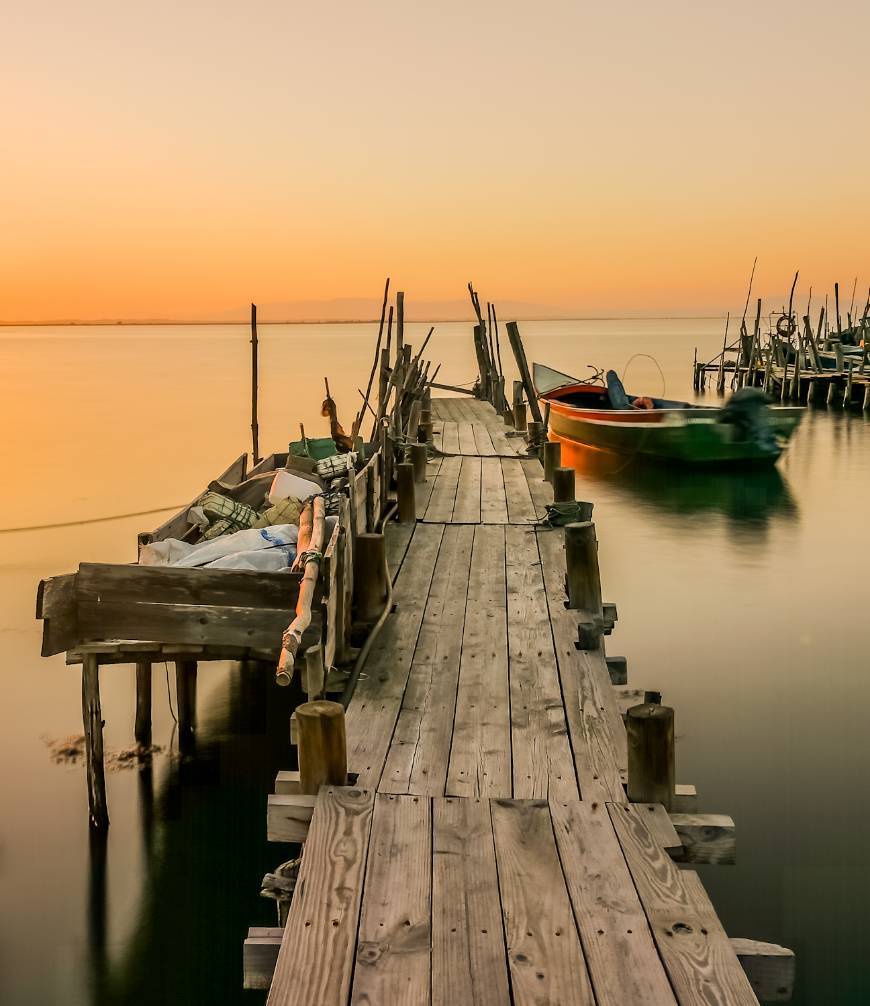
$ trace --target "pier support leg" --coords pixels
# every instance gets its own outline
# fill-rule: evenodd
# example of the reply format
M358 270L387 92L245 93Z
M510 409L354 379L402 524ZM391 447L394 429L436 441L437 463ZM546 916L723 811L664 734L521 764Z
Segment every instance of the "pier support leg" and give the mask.
M556 441L548 441L543 444L543 457L544 481L552 483L554 469L560 466L561 462L561 444Z
M415 481L421 484L426 482L426 468L428 460L428 452L425 444L418 443L410 444L410 459L414 469Z
M397 477L398 519L400 523L414 523L416 519L415 476L413 463L405 462L399 464L396 469Z
M319 700L298 705L295 713L297 729L300 782L300 794L316 795L321 785L345 785L347 780L347 753L344 709L341 703Z
M178 711L179 748L182 753L188 753L193 750L195 741L196 711L197 662L191 660L175 661L176 681L176 691Z
M152 674L150 661L136 661L136 698L134 736L137 743L143 747L150 747L152 738Z
M553 497L555 503L572 502L575 498L575 472L573 468L560 466L553 469L552 475Z
M359 534L355 540L353 575L353 600L357 619L362 622L375 622L381 615L387 594L385 547L384 534Z
M865 384L862 408L866 412L870 407L870 384L866 385Z
M598 560L598 550L594 523L590 521L567 524L564 529L565 537L567 607L571 609L581 609L595 616L602 615L601 587Z
M530 447L537 448L542 440L542 423L533 420L527 423L527 439Z
M86 769L90 825L102 829L108 828L109 822L105 781L103 743L103 725L99 689L99 668L98 659L95 654L86 654L84 658L82 673L82 708L85 739Z
M672 807L675 782L674 757L674 709L654 703L645 703L631 708L626 713L626 725L628 749L628 796L630 801L641 803L660 803L669 811Z
M826 404L830 406L833 402L835 393L835 383L834 379L830 379L829 381L826 400Z
M513 411L513 421L514 428L518 431L525 431L527 428L527 416L526 405L524 401L514 402Z

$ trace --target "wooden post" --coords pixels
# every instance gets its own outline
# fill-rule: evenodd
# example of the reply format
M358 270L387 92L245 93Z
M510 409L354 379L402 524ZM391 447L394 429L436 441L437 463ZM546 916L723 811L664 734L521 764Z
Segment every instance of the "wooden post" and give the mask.
M560 466L553 469L552 485L553 487L553 497L554 503L569 502L575 500L575 472L573 468Z
M385 546L383 534L367 533L357 535L354 542L353 589L353 600L357 619L362 622L375 622L382 613L387 593Z
M252 417L251 421L253 461L255 465L260 461L258 437L258 345L257 322L257 306L251 302L251 344L252 366Z
M853 370L852 361L849 361L847 368L847 377L842 406L845 408L851 405L853 377Z
M835 381L832 377L829 380L826 399L826 403L829 407L833 403L834 399L835 391Z
M397 467L398 519L400 523L416 523L415 474L413 462L402 462Z
M561 444L557 441L546 441L543 445L543 455L544 481L552 482L554 469L560 466L561 460Z
M184 754L193 748L195 736L196 716L196 702L197 662L189 660L175 662L176 676L176 690L179 736L179 748Z
M527 423L527 438L531 447L538 447L542 439L542 423L539 423L533 420Z
M864 388L864 393L862 407L863 410L866 411L870 408L870 382Z
M538 422L542 421L540 410L522 342L516 322L507 322L508 335L525 391L529 409L534 420Z
M630 801L640 803L660 803L669 811L672 806L675 783L674 754L674 709L656 703L645 703L628 709L626 717L626 727L628 747L628 796Z
M305 659L302 670L302 683L303 689L310 701L316 699L322 694L325 683L325 673L323 655L323 650L319 644L314 644L305 650Z
M344 786L347 781L347 752L344 707L338 702L319 700L300 704L295 711L298 742L298 752L300 783L300 793L306 795L316 795L322 785Z
M428 450L426 444L416 443L409 444L410 459L413 465L416 483L426 483L426 471L428 459Z
M145 660L136 662L136 699L134 736L137 744L145 748L150 747L152 738L152 674L150 661Z
M97 654L86 654L83 659L82 676L82 708L85 739L86 770L89 812L89 819L92 827L104 829L109 825L105 779L103 745L103 723L101 709L99 687L99 667Z
M522 401L514 403L513 410L513 424L515 429L521 432L526 430L527 426L527 420L526 403Z
M567 594L567 607L571 609L581 609L599 617L602 613L600 574L598 562L598 547L594 522L586 521L565 525L565 543Z

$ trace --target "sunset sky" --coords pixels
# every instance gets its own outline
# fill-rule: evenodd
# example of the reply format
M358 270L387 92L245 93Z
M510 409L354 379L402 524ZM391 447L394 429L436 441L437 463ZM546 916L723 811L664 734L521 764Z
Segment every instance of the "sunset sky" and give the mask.
M787 290L795 268L819 289L870 281L868 170L870 4L837 2L599 4L487 2L395 3L104 3L33 0L4 9L0 76L4 97L0 183L0 320L219 316L245 304L378 297L387 273L410 300L460 299L469 277L489 296L583 313L702 312L741 308L749 269L758 254L757 290L774 297Z

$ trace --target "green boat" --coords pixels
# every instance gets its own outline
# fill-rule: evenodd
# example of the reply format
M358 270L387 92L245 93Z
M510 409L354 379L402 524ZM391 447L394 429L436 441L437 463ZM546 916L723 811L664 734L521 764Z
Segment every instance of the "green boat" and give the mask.
M560 437L597 449L690 464L774 463L781 455L806 410L801 407L774 407L758 388L739 389L722 407L699 406L689 403L627 394L615 372L608 370L605 381L597 377L587 383L537 363L534 367L534 383L539 398L549 409L549 430Z

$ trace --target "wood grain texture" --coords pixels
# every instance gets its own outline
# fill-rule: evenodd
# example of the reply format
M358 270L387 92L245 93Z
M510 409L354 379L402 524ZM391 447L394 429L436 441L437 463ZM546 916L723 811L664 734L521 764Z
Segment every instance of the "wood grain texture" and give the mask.
M375 788L380 778L392 734L400 709L444 529L439 525L418 525L395 587L396 610L390 614L372 646L366 665L347 708L346 723L349 771L358 773L357 781L361 787Z
M505 539L513 788L514 798L567 800L580 797L568 735L535 532L530 528L507 526L505 530Z
M607 688L612 692L602 651L578 651L574 645L577 637L576 620L565 610L564 565L561 531L542 530L536 533L541 560L549 614L576 771L583 799L601 802L606 800L625 801L618 748L611 719L605 715L604 703L599 701L600 689L596 689L595 672L607 677ZM625 750L625 731L611 693L609 698L622 735L622 750Z
M473 427L476 449L477 453L483 457L490 456L494 456L498 453L494 446L491 436L485 425L477 423L475 423Z
M450 525L445 529L400 714L379 787L382 792L440 795L444 792L452 736L474 530L472 525Z
M504 527L496 525L478 525L475 529L468 592L453 737L446 789L447 795L472 797L489 796L508 796L512 794L506 613Z
M378 794L375 801L358 938L351 1002L360 1006L380 1006L387 1003L397 1006L423 1006L430 1001L431 840L430 802L428 798Z
M527 482L534 507L538 517L544 516L547 505L552 503L553 499L552 484L543 480L543 467L537 456L522 459L520 463Z
M373 794L354 788L324 788L318 797L268 999L268 1006L311 1006L346 1006L350 990L373 805Z
M436 523L449 523L452 517L462 462L462 458L457 456L443 458L441 463L423 519L427 522Z
M463 457L452 517L452 523L480 523L481 515L481 459L477 457Z
M598 1006L625 1006L629 1004L648 1004L658 1006L673 1006L675 1001L635 888L607 811L606 803L574 801L565 803L553 801L550 806L555 835L576 922L580 935Z
M432 982L432 1006L457 1006L471 1003L477 1006L505 1006L510 1000L503 926L489 802L469 799L436 798L433 803Z
M707 899L701 899L698 892L687 886L686 876L655 841L644 822L643 811L626 804L609 804L608 809L623 852L677 999L681 1006L749 1006L758 1002L747 978Z
M489 457L481 459L481 494L480 517L481 522L490 524L497 523L505 524L508 520L507 504L501 463L498 458Z
M458 427L456 421L449 421L445 420L442 425L442 435L440 448L444 454L449 455L459 454L460 450Z
M427 508L441 468L442 458L435 457L430 460L427 465L427 479L425 483L416 483L415 490L416 513L418 521L423 518Z
M531 497L529 487L519 460L501 459L509 519L511 523L526 523L536 519L537 513Z
M460 422L458 425L459 450L462 455L477 455L478 453L472 422Z
M492 800L491 807L495 847L514 1006L553 1004L594 1004L594 999L556 845L548 806L542 801Z
M688 813L672 813L669 818L679 838L680 850L674 857L678 862L697 864L732 864L736 862L736 832L734 820L728 815Z
M384 530L386 559L391 578L394 582L398 575L415 529L416 525L412 523L406 524L391 522L385 522Z
M621 802L627 800L623 786L629 761L625 724L617 702L603 650L577 650L573 643L577 637L577 613L565 610L564 555L561 530L541 530L537 535L552 630L575 759L577 763L577 775L583 800L599 799L602 790L610 800Z

